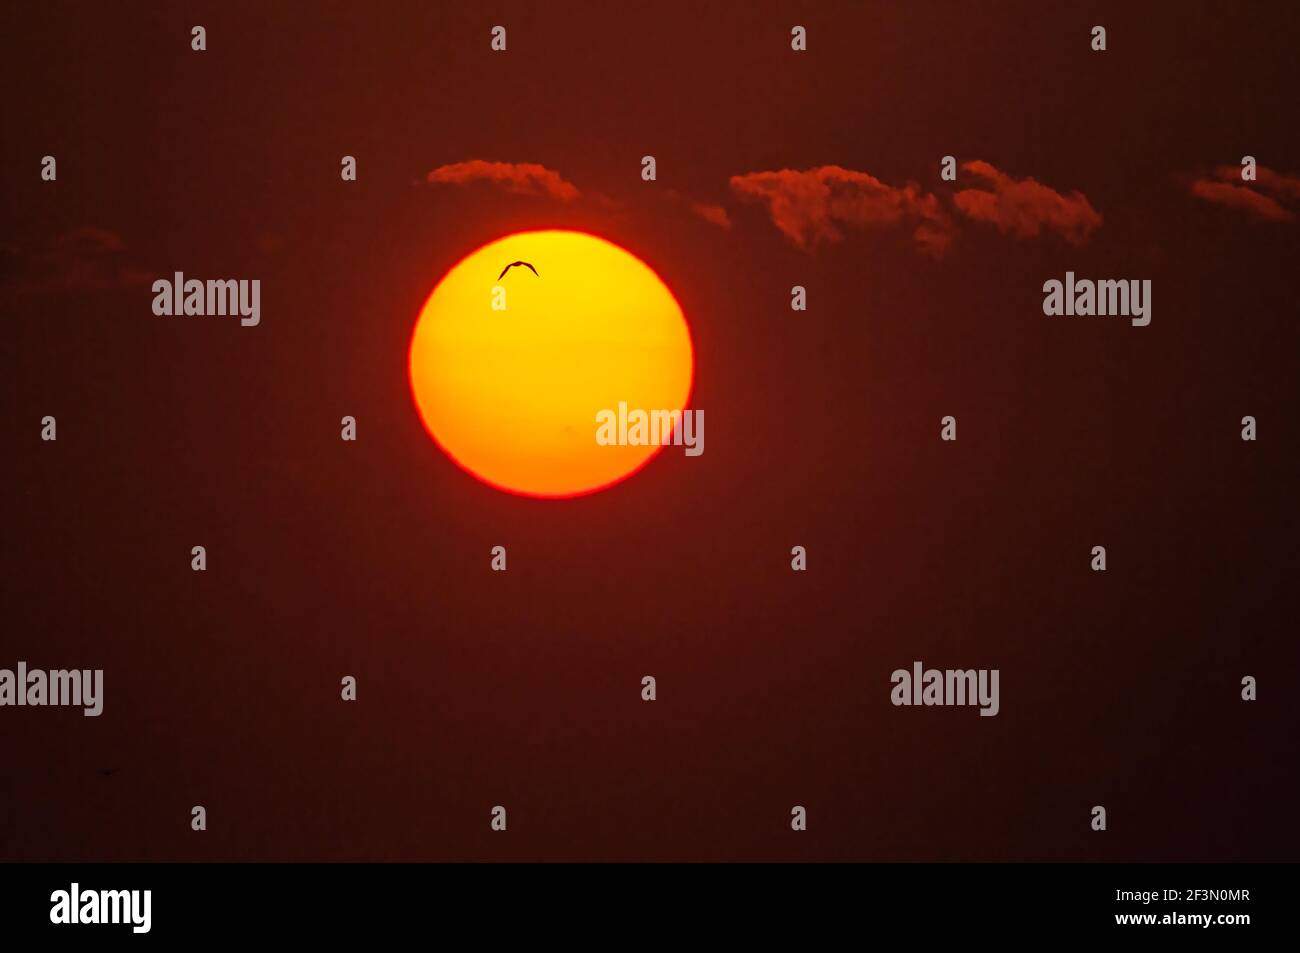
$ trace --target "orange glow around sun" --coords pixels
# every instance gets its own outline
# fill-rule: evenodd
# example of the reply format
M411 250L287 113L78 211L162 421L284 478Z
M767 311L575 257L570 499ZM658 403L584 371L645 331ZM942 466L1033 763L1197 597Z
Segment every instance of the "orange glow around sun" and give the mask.
M685 409L693 382L693 352L688 327L678 302L656 273L631 253L603 239L582 232L549 230L515 233L481 247L454 265L436 286L421 310L410 347L409 370L414 399L425 428L444 451L464 469L495 488L536 497L568 497L596 491L626 478L646 464L662 447L599 445L597 413L620 406L668 411ZM538 274L518 265L498 279L503 268L519 260L533 264Z

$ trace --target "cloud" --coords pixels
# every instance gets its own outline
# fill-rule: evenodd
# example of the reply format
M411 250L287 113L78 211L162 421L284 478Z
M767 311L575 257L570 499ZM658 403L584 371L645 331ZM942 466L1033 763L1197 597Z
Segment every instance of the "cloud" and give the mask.
M32 292L101 290L147 286L154 273L128 263L125 244L118 234L98 226L82 225L65 231L35 251L27 252L15 245L7 245L0 249L0 280L10 287Z
M720 227L729 229L731 225L730 218L725 208L719 205L696 202L691 205L692 211L701 218L710 223Z
M973 160L961 164L964 170L984 183L980 188L964 189L953 194L953 201L959 212L971 219L995 225L1000 231L1021 238L1037 237L1043 230L1055 231L1072 244L1083 244L1102 223L1102 216L1094 209L1085 195L1077 190L1067 197L1032 178L1014 179L983 160Z
M952 241L952 221L935 195L923 193L914 182L898 187L885 184L872 175L832 165L801 171L787 169L732 176L730 186L740 196L765 202L775 226L801 248L810 249L821 243L841 240L845 228L908 227L922 252L940 258Z
M1261 165L1257 170L1257 181L1259 186L1272 193L1283 196L1284 198L1300 200L1300 176L1282 174Z
M577 199L580 193L576 186L565 180L555 171L534 163L514 163L471 160L437 167L427 174L427 182L432 184L461 185L483 182L512 193L549 197L568 202Z
M1291 221L1295 216L1272 198L1247 187L1206 179L1198 179L1191 184L1191 191L1193 195L1217 205L1246 212L1259 219L1273 221Z
M1238 166L1220 166L1214 170L1214 177L1201 176L1190 183L1190 191L1195 196L1216 205L1245 212L1257 220L1287 222L1295 220L1296 214L1282 203L1300 204L1300 177L1283 174L1261 165L1256 169L1256 181L1244 182L1241 178L1242 167Z

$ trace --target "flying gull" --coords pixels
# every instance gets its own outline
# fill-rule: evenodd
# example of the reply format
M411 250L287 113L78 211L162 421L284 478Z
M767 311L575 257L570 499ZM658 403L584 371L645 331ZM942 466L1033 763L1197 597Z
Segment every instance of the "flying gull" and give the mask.
M532 270L534 274L540 277L535 267L530 263L522 261L515 261L515 262L508 264L502 271L498 277L499 282L511 268L518 266L524 266Z

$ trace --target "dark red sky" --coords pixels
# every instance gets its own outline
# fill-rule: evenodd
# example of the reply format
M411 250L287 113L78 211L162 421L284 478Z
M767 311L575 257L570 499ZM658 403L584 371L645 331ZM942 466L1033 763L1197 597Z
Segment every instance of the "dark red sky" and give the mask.
M0 859L1295 859L1296 537L1297 221L1264 221L1193 196L1190 183L1249 154L1280 174L1300 174L1295 116L1297 16L1291 4L1145 3L545 4L422 4L8 4L0 15L5 137L0 151L5 568L0 665L105 668L105 715L54 709L0 709ZM466 477L425 435L408 394L405 351L418 309L437 278L463 254L504 233L539 226L584 227L627 247L653 265L682 301L697 348L695 404L708 417L705 455L665 454L629 482L586 499L550 503L504 495ZM919 253L908 227L843 227L841 239L800 249L730 177L828 164L929 193L953 221L953 243L941 260ZM1088 200L1103 222L1079 245L1050 230L1028 239L961 216L936 168L946 153ZM262 279L262 325L153 316L148 282L173 273ZM889 673L918 659L932 666L1001 669L1001 715L889 705ZM1153 321L1043 316L1041 285L1067 272L1153 281ZM576 201L424 183L434 167L475 159L545 165L582 192ZM693 214L696 201L725 207L729 229ZM488 572L493 544L509 546L509 572ZM487 830L493 804L509 807L509 832ZM1110 830L1088 831L1091 805L1108 806ZM343 413L359 420L356 445L337 439ZM808 807L809 831L789 831L790 805ZM641 675L658 676L659 701L639 701ZM789 571L792 545L808 546L809 572ZM956 444L937 439L943 414L959 418ZM1259 702L1238 700L1244 674L1260 679ZM809 311L789 311L791 285L808 287ZM1108 573L1087 570L1095 544L1108 546ZM343 674L359 678L356 704L337 698ZM207 806L210 830L189 831L192 804ZM43 415L58 417L58 443L38 440ZM208 547L209 572L188 570L194 544ZM1257 443L1238 439L1243 414L1260 420ZM789 51L793 24L808 27L809 51ZM358 182L339 181L342 155L358 157ZM495 23L509 29L505 55L487 47ZM1089 50L1092 25L1107 26L1108 51ZM44 154L58 157L57 182L39 180ZM208 51L190 51L192 25L207 27ZM644 154L657 156L658 182L639 179Z

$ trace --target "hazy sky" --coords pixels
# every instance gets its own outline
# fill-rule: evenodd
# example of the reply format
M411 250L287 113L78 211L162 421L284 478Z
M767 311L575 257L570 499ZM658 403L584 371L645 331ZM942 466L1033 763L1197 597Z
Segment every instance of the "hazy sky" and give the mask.
M0 818L0 857L24 859L1265 859L1295 856L1293 733L1297 440L1297 16L1291 4L1147 3L542 4L318 3L303 5L9 3L0 14L5 137L0 154L6 552L0 664L105 669L104 715L25 708L0 710ZM420 305L448 266L489 239L530 227L583 227L623 245L654 267L681 301L696 345L695 405L709 418L705 455L664 454L627 483L585 499L546 503L504 495L467 477L425 435L408 392L406 350ZM889 675L912 664L1001 670L1001 712L890 706ZM154 316L150 282L173 275L261 280L261 322ZM1152 281L1152 321L1043 315L1043 282L1066 275ZM1247 155L1268 171L1252 186L1215 171ZM489 808L509 807L509 833L488 832ZM809 831L790 833L791 805L808 806ZM1093 804L1111 812L1104 836L1087 828ZM208 807L209 831L189 831L191 805ZM508 573L487 569L495 544L509 547ZM341 415L358 418L358 443L339 441ZM1259 701L1239 700L1241 676L1259 678ZM1092 546L1107 546L1108 572L1088 571ZM39 441L42 416L58 417L58 442ZM809 571L790 571L791 546L807 546ZM959 440L939 441L942 416L957 416ZM488 49L494 24L508 27L507 52ZM345 674L358 677L358 702L338 699ZM943 155L961 163L956 183L939 180ZM639 700L644 674L658 677L658 701ZM357 182L340 181L341 156L357 157ZM189 571L196 544L208 547L208 572ZM791 286L807 288L808 311L790 311ZM790 50L792 25L807 27L808 51ZM1258 418L1258 441L1239 439L1245 414ZM57 181L40 180L42 156L57 157ZM645 154L657 157L657 182L640 179ZM1089 48L1095 24L1107 27L1107 51ZM206 27L207 51L190 49L193 25Z

